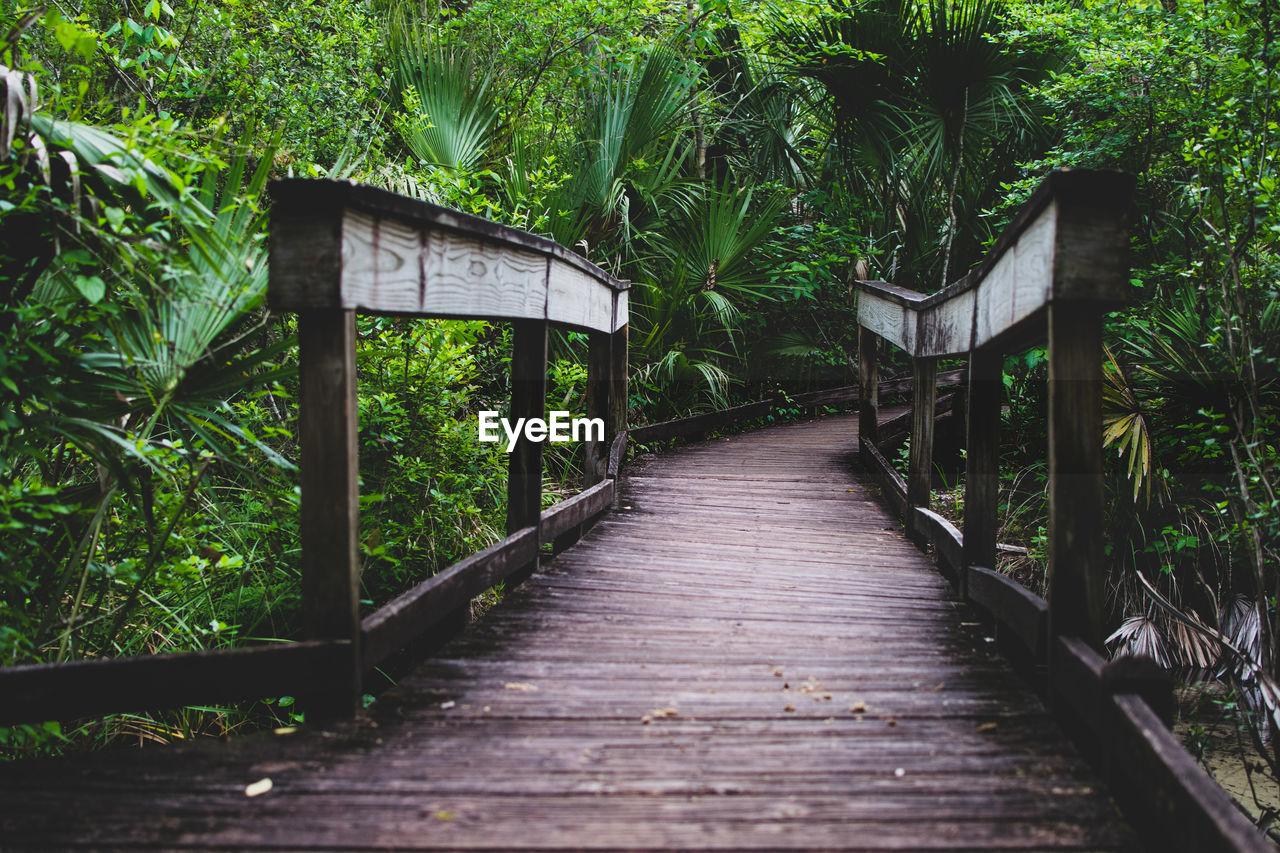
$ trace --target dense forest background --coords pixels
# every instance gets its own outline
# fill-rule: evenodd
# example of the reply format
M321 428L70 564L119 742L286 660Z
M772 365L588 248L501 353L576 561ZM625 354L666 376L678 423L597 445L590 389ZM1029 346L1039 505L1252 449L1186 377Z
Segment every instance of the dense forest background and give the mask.
M1115 652L1149 653L1170 667L1212 669L1227 686L1217 697L1261 748L1274 727L1280 642L1275 371L1280 356L1277 17L1275 0L813 0L484 0L418 3L401 0L62 0L32 8L5 0L0 27L0 657L4 665L216 647L297 635L296 333L291 318L266 312L265 182L284 175L352 178L548 235L633 284L630 422L641 423L786 392L854 383L857 347L852 278L880 278L927 292L962 276L1051 167L1121 168L1139 176L1132 307L1109 317L1105 371L1110 507L1106 520ZM498 538L504 515L505 456L475 439L476 412L505 405L510 332L495 324L366 317L359 322L363 584L370 606ZM1035 587L1044 543L1044 349L1007 360L1002 541L1026 548L1003 568ZM247 709L185 709L175 714L0 729L5 755L130 738L169 740L292 715L288 696ZM572 332L554 336L548 404L583 411L585 338ZM551 450L545 501L575 488L579 462L569 450ZM943 503L962 517L961 488Z

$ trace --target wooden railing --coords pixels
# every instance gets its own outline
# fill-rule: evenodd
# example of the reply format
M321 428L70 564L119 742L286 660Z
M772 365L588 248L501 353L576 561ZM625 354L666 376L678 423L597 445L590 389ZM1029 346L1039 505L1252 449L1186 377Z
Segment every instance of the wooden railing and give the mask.
M0 725L192 704L296 695L314 718L350 714L361 704L363 675L399 649L428 634L459 625L472 597L505 578L521 579L535 568L543 543L562 550L614 502L610 450L620 458L626 435L628 285L552 242L518 230L369 187L334 181L289 180L272 184L269 303L274 310L297 313L300 351L300 393L302 609L306 641L234 649L0 669ZM357 312L422 317L482 318L513 323L510 418L544 417L548 326L554 323L588 333L587 417L605 420L604 440L586 442L584 466L585 491L542 512L542 445L519 437L509 460L507 538L443 570L363 619L359 615L358 509L355 320Z
M1109 662L1103 657L1105 580L1103 556L1102 329L1104 314L1128 300L1128 233L1134 178L1120 173L1082 171L1055 172L1042 183L979 266L961 280L930 296L883 282L857 281L860 331L860 457L903 520L909 537L923 548L932 548L938 565L966 600L993 620L1002 649L1038 683L1063 726L1109 782L1119 804L1155 849L1273 849L1169 731L1173 708L1170 680L1151 661L1131 659ZM1046 601L996 570L1003 355L1048 338L1048 592ZM938 359L946 357L968 358L966 450L963 533L930 508ZM907 477L902 478L888 461L878 433L878 350L883 339L909 354L915 377Z

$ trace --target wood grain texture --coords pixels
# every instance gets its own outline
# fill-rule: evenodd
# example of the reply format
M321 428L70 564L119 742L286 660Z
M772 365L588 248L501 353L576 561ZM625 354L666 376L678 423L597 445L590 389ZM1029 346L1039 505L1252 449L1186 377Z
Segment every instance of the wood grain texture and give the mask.
M1050 636L1077 635L1099 651L1103 648L1102 610L1105 590L1102 537L1104 501L1102 430L1102 312L1100 306L1088 303L1056 303L1049 313L1049 422L1048 547L1047 592Z
M472 216L366 187L335 181L286 180L272 183L270 304L279 311L330 308L408 315L550 321L583 329L612 333L626 324L628 315L627 282L620 281L564 248L542 238Z
M998 523L1000 434L1003 393L1003 356L998 350L980 349L970 354L967 417L963 566L996 567Z
M954 355L999 342L1034 340L1043 336L1046 310L1051 302L1091 301L1111 305L1126 301L1131 289L1128 283L1128 238L1134 181L1131 176L1110 172L1080 170L1055 172L1046 178L977 267L959 281L928 295L883 282L859 281L859 323L917 358Z
M534 561L537 555L539 533L535 527L526 527L513 533L501 541L454 564L392 600L362 621L362 664L366 672L389 656L439 624L477 595Z
M858 333L859 357L858 361L860 398L858 427L860 436L865 440L873 444L879 442L879 368L878 359L880 336L864 326L860 326Z
M937 360L932 358L915 358L912 365L915 383L913 395L911 437L907 483L907 501L909 506L929 508L930 503L933 463Z
M588 346L585 414L586 418L599 418L608 425L610 414L611 366L612 351L611 335L603 332L591 331L588 337ZM583 469L583 486L592 486L607 477L611 436L606 428L606 433L599 441L591 437L583 443L584 464Z
M358 470L358 428L355 357L355 314L351 311L324 309L300 312L298 319L300 362L300 511L302 620L308 639L348 641L351 655L345 667L347 683L343 690L309 695L311 713L336 714L353 712L361 694L359 657Z
M350 689L349 669L352 650L349 641L311 641L299 643L279 643L228 650L210 650L187 653L0 668L0 725L95 716L130 711L145 711L182 705L230 702L276 695L293 695L310 690L342 692Z
M7 849L427 849L856 849L860 850L1129 849L1137 842L1080 756L1066 743L1041 704L1012 676L942 579L879 506L867 481L847 466L857 444L856 417L842 417L746 433L642 460L617 482L619 508L351 723L320 731L0 767L0 831ZM245 785L270 777L271 792L248 799Z
M545 398L547 353L547 324L539 321L519 320L512 323L511 389L510 419L513 423L521 419L546 418ZM542 477L542 443L528 440L522 431L509 457L507 523L508 534L529 526L538 526L541 505Z

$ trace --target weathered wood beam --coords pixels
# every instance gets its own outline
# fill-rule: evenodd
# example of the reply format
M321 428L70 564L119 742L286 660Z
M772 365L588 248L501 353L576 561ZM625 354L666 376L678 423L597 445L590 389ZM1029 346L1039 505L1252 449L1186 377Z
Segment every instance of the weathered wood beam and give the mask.
M1116 304L1126 301L1132 291L1127 279L1128 224L1134 178L1121 173L1080 170L1051 173L1026 203L979 266L962 279L929 296L884 282L854 282L859 290L859 324L917 357L956 355L1010 339L1033 340L1043 336L1046 308L1052 302L1077 301Z
M577 541L578 530L612 506L615 493L614 481L607 479L579 493L555 504L542 512L539 534L540 543L554 542L557 553ZM573 534L572 540L562 538L567 534Z
M1003 356L998 350L988 348L976 350L970 355L966 462L963 565L996 568L996 554L998 519L999 471Z
M1102 308L1095 303L1056 303L1049 311L1049 397L1048 594L1050 635L1076 635L1101 652L1105 635L1102 609L1105 587L1102 539L1104 495L1102 443Z
M351 642L334 640L270 644L230 650L208 650L183 653L0 668L0 725L71 719L132 711L147 711L184 705L229 703L266 696L344 694L351 689L349 670L353 652Z
M859 385L860 389L859 412L859 437L877 445L879 438L878 414L879 410L879 371L878 360L879 336L865 326L860 326L859 331Z
M611 334L627 323L627 284L551 241L474 216L350 182L292 179L271 184L272 207L269 303L277 310L297 311L326 308L356 309L367 312L447 317L542 320Z
M610 404L612 349L612 336L608 333L593 331L589 333L588 344L586 395L586 418L598 418L607 425L611 417ZM584 444L583 485L589 487L606 479L611 436L607 428L601 440L590 438Z
M348 641L350 657L343 667L341 679L328 679L329 684L342 683L341 689L310 693L298 698L312 717L330 717L355 713L361 696L361 669L359 665L358 467L358 436L355 359L355 313L337 308L301 311L298 318L300 361L300 507L302 623L308 639Z
M547 353L547 324L540 321L518 320L512 323L511 390L510 419L514 422L521 418L545 418L545 396ZM523 528L538 525L541 509L542 467L542 442L528 441L522 430L509 457L507 532L511 534Z
M907 484L907 502L910 507L929 507L932 478L936 388L936 359L924 357L913 359L913 373L915 384L913 398L912 423Z
M456 563L402 594L364 619L361 627L363 644L362 667L368 671L392 654L469 605L472 598L500 581L525 568L538 558L538 533L535 527L527 527L516 531L503 540Z

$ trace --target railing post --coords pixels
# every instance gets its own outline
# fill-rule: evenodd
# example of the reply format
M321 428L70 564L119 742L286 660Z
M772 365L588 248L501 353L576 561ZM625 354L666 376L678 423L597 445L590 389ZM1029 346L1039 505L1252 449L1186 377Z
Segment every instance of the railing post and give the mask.
M547 351L547 322L538 320L514 320L512 324L511 393L510 418L513 423L520 418L545 418L545 394ZM541 509L542 467L542 443L527 440L522 433L516 442L509 461L508 503L506 528L509 535L525 527L538 526ZM532 571L535 565L530 565L512 577L522 578Z
M589 487L605 479L607 474L608 458L614 432L609 427L611 416L610 398L611 382L612 335L606 332L590 331L588 345L586 396L586 418L599 418L607 424L602 441L588 440L584 445L583 487Z
M322 719L350 715L357 710L361 693L358 536L358 424L356 398L355 343L355 311L339 309L313 309L298 312L300 360L300 443L302 619L308 638L320 640L351 640L351 656L343 690L328 694L298 697L309 717Z
M1052 301L1048 309L1049 367L1049 513L1048 596L1050 638L1065 635L1077 636L1100 652L1103 648L1102 605L1104 577L1102 532L1103 528L1102 383L1102 307L1095 301Z
M907 505L905 522L910 538L920 544L925 540L916 530L914 518L911 512L912 507L929 508L933 461L933 447L936 400L936 376L937 358L917 357L913 359L914 386L912 424L907 485Z
M859 409L859 437L874 444L878 442L878 414L879 410L878 387L878 349L879 337L868 329L860 326L858 343L859 349L859 382L860 386Z
M625 324L610 335L609 392L608 417L606 418L605 445L606 456L616 436L628 428L628 415L629 395L628 380L629 362L628 345L629 325Z
M962 595L964 591L965 572L970 565L996 570L999 470L1003 356L1000 351L988 348L970 352L967 410L966 464L961 581Z

